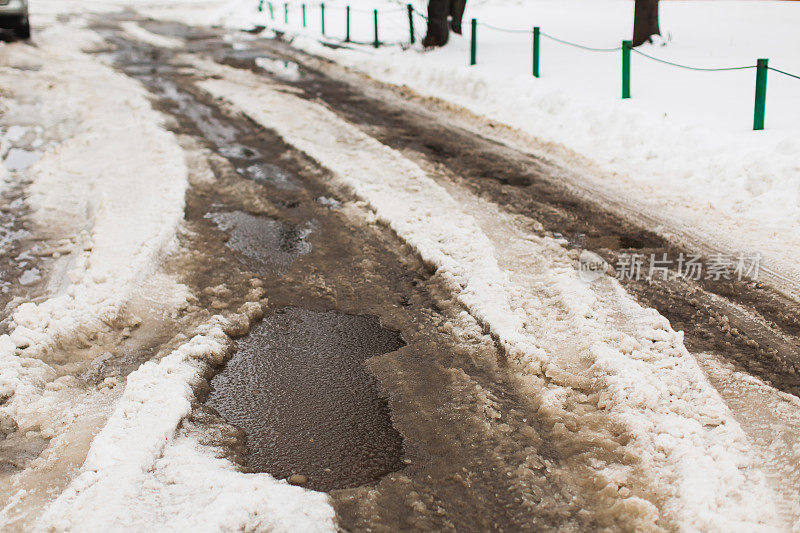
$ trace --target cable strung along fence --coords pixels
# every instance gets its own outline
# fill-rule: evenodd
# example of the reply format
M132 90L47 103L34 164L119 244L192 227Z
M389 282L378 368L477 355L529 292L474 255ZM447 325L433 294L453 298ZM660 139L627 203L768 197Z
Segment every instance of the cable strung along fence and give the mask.
M541 77L541 41L542 37L557 43L590 52L607 53L621 52L622 99L631 99L631 54L634 53L647 59L677 68L701 72L716 72L755 69L756 73L753 130L763 130L765 121L767 73L772 71L784 76L800 80L800 76L768 66L768 59L758 59L755 65L715 68L700 68L672 62L654 57L634 48L630 40L623 40L620 46L605 48L592 47L562 39L544 32L536 25L531 30L504 28L480 22L473 17L470 22L470 51L469 66L477 65L478 40L478 25L497 32L520 34L530 34L532 38L532 75L536 78ZM410 45L415 44L418 36L415 30L415 16L426 22L448 23L446 19L430 19L424 14L415 9L411 3L404 8L393 9L380 11L376 9L372 10L373 40L370 44L375 48L388 44L379 40L379 13L388 14L403 12L407 17ZM325 14L326 7L325 3L313 4L300 3L303 29L307 27L307 8L319 8L322 35L326 39ZM345 15L345 43L353 43L351 36L351 12L369 13L370 10L354 10L348 5L344 7ZM264 4L267 4L270 20L275 21L275 12L272 2L259 0L257 11L263 12ZM289 25L290 6L298 4L283 3L284 24Z

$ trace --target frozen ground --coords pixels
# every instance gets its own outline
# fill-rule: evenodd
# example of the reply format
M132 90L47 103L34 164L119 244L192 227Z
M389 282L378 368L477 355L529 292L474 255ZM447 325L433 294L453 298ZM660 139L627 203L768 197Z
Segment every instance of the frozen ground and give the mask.
M157 301L159 313L176 314L196 299L161 268L180 231L190 170L185 143L167 130L165 116L153 109L144 87L81 50L104 46L100 35L83 28L81 16L53 25L55 13L76 10L115 10L120 4L43 2L35 16L38 47L0 46L0 73L11 108L27 98L38 108L51 139L40 160L25 170L31 219L51 258L46 299L14 305L7 335L0 336L0 413L7 438L40 443L43 453L6 478L0 519L8 526L60 530L121 529L220 529L331 530L334 517L327 495L294 487L265 474L243 474L222 452L200 444L185 424L210 369L230 353L229 320L259 320L259 303L233 318L212 317L171 341L161 360L146 362L129 374L87 386L72 375L104 360L103 348L118 329L134 329L143 320L129 312L137 300ZM568 459L569 467L585 476L611 515L638 530L797 530L800 524L795 488L797 401L754 379L686 350L682 335L654 310L641 307L611 278L589 285L577 280L574 254L563 241L534 234L503 211L457 187L443 188L419 166L318 103L306 100L259 76L187 55L181 64L210 76L198 86L272 131L332 173L333 179L361 200L352 210L391 229L440 276L465 311L447 327L456 339L487 332L497 342L560 439L585 443L590 451ZM591 185L628 198L635 187L635 203L706 237L725 236L725 245L763 251L791 274L798 236L798 110L776 82L768 109L787 108L770 116L767 133L748 132L752 75L707 73L731 81L731 85L704 85L688 100L694 77L635 59L634 102L616 101L617 56L582 55L546 42L545 79L528 80L524 58L507 51L528 43L517 34L481 40L478 68L466 68L466 44L457 37L448 49L422 54L397 48L330 51L301 36L294 42L392 83L406 83L418 92L443 98L520 129L550 145L548 154L564 159L581 153L581 169L596 163ZM613 46L629 25L629 2L532 4L474 4L474 14L487 22L523 26L530 15L555 35L599 46ZM749 63L743 39L719 52L726 40L687 25L712 16L731 36L756 9L756 3L666 3L663 30L673 33L670 45L650 52L701 65ZM135 3L142 12L200 23L223 21L242 26L256 21L253 3ZM129 38L176 51L183 43L128 22L120 27ZM785 41L768 53L776 66L797 71L794 36L786 29ZM793 20L781 4L762 3L768 20L781 20L775 35ZM403 38L403 7L387 3L401 22L386 21L385 40ZM299 74L262 61L263 70L293 79ZM736 415L756 410L765 418L760 424ZM331 4L330 35L342 24ZM15 170L0 177L11 184L23 175ZM697 49L717 51L698 58Z

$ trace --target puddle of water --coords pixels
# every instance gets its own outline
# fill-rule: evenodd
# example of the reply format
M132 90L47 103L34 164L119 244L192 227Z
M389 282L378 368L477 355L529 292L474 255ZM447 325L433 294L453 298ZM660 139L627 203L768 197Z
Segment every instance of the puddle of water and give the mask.
M41 159L42 155L41 151L30 150L26 150L18 148L11 148L8 152L6 157L3 163L8 171L23 171Z
M247 141L260 137L257 128L251 131L246 124L239 124L220 113L215 107L207 104L182 88L172 77L163 58L154 57L145 45L131 43L109 32L105 32L107 39L118 47L109 54L111 61L120 66L129 74L143 82L153 93L174 106L170 112L189 121L202 137L210 142L218 153L230 161L243 177L284 190L296 190L302 187L301 181L290 172L268 161L274 161L280 154L274 153L260 142L254 147ZM278 69L285 73L298 70L297 65L262 57L266 52L251 49L227 50L221 53L249 59L260 57L266 61L273 61ZM179 34L183 39L185 30L173 25L146 25L149 30L168 35ZM143 65L148 66L145 70L139 69Z
M268 163L257 163L250 166L243 170L240 170L240 173L256 182L269 184L279 189L288 190L294 190L298 188L290 173L276 165Z
M228 154L222 153L227 157L252 157L256 155L254 150L235 144L239 132L236 128L217 119L212 108L202 104L185 92L179 90L176 84L161 77L150 79L148 84L159 92L161 96L175 103L180 113L190 119L203 135L220 149L227 148Z
M212 213L205 216L210 219L216 224L219 229L227 233L230 237L226 244L230 248L239 252L256 263L264 266L270 272L280 274L285 273L291 265L295 257L309 253L312 245L305 240L312 231L311 225L300 227L280 222L272 219L256 216L239 211L232 212Z
M211 380L211 390L207 403L229 422L243 430L246 436L248 466L254 471L270 473L281 479L297 473L308 477L305 486L319 491L357 486L374 481L402 467L402 438L392 425L387 399L381 397L377 381L362 363L370 357L397 350L405 344L400 334L384 329L376 317L349 315L333 312L316 312L293 307L278 310L253 329L249 336L238 341L239 349L223 370Z
M269 58L269 54L263 50L249 48L245 43L234 43L230 49L223 50L221 55L226 58L241 60L257 60L261 58Z

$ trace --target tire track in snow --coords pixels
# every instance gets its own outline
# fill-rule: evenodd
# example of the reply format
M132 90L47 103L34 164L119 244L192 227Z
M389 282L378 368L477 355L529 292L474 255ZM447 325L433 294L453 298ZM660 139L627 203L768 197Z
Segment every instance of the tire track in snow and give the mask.
M33 67L14 87L14 96L22 100L40 98L47 135L59 138L28 171L31 182L26 200L46 254L58 260L50 273L47 300L23 303L11 315L8 335L0 335L0 394L5 400L0 409L6 441L24 449L39 438L47 443L43 452L20 471L7 471L1 490L7 499L0 518L5 527L28 528L53 494L65 485L83 460L94 432L106 419L121 391L119 376L94 381L73 375L94 368L94 358L117 346L126 325L136 329L135 318L123 316L123 308L132 301L151 294L153 286L166 279L155 275L156 263L169 251L182 218L187 171L183 154L174 137L161 127L161 116L150 108L144 89L82 52L101 43L96 34L86 31L78 20L39 31L36 48L20 42L2 49L6 60ZM175 305L185 295L170 278L157 290L159 303L151 306L151 313Z

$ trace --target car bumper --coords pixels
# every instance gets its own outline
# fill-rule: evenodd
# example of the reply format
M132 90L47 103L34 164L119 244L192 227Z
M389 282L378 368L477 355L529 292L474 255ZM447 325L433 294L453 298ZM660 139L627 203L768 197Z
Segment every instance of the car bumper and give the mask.
M19 17L22 16L27 16L27 7L26 3L21 0L9 0L4 5L1 0L0 1L0 16L4 17L15 16Z

